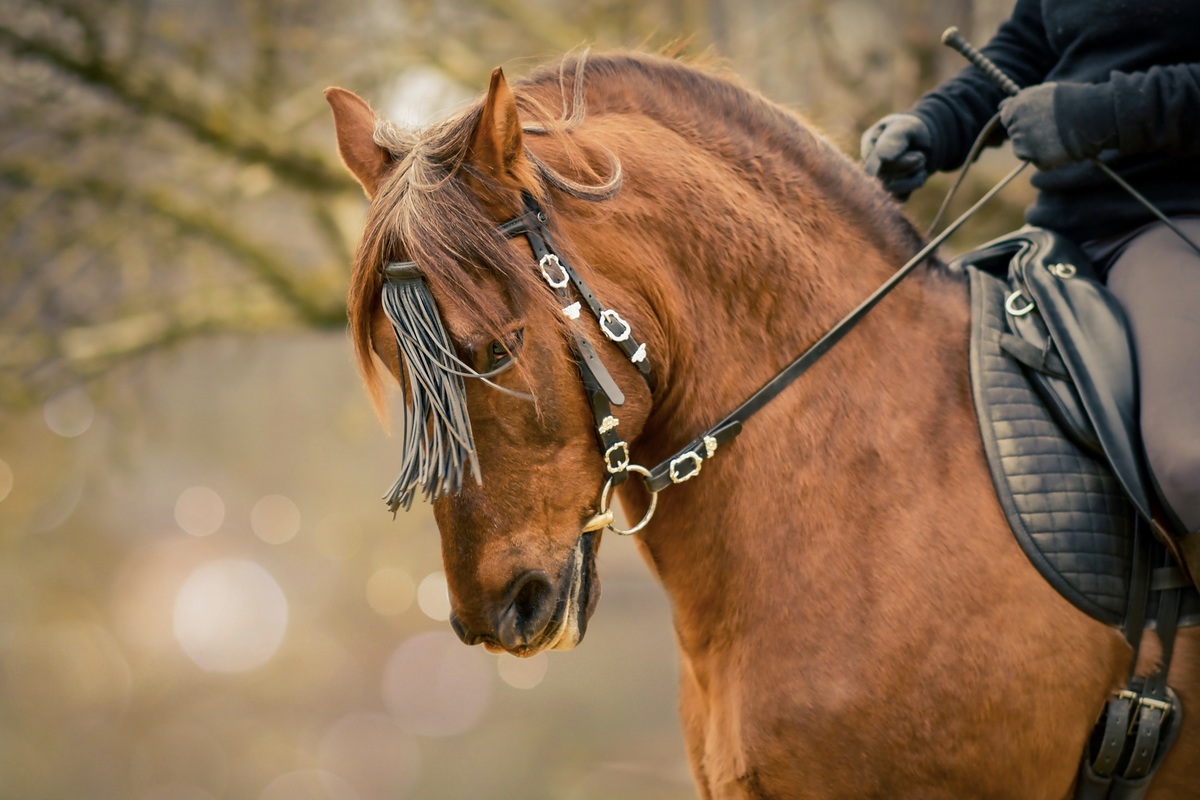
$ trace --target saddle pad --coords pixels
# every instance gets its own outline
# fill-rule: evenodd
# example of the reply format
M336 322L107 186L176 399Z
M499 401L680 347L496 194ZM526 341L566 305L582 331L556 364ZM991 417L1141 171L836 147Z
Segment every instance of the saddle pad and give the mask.
M1063 434L1022 371L1022 367L999 348L998 335L1007 331L1003 308L1008 286L994 276L969 266L972 325L970 351L972 389L982 436L997 494L1018 542L1032 563L1059 593L1087 614L1110 625L1118 625L1124 620L1132 558L1131 544L1134 512L1108 468L1086 454Z

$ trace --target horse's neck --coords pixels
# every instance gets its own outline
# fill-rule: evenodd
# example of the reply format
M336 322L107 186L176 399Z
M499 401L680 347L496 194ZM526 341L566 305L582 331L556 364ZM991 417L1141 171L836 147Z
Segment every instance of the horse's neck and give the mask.
M644 537L648 553L675 603L681 641L692 631L720 632L744 614L765 613L812 591L830 597L857 585L878 541L893 549L907 547L902 539L928 533L929 520L922 521L921 478L969 468L974 423L967 382L967 312L965 287L943 276L917 274L899 288L814 367L748 422L743 432L691 482L662 492L658 522ZM872 291L899 265L852 234L811 249L736 266L733 252L726 257L727 274L684 275L676 285L687 294L687 314L666 324L677 359L665 403L657 406L639 445L656 459L669 454L739 404ZM748 285L756 297L750 302L736 292Z
M663 314L652 300L663 340L657 347L669 356L668 379L640 444L656 462L744 401L875 290L899 267L904 257L875 245L870 237L833 215L827 202L799 208L768 202L737 217L726 218L724 227L698 221L665 240L673 264L657 294L675 299ZM886 402L892 394L855 392L856 388L912 379L907 353L917 348L961 343L951 318L957 310L965 337L965 294L951 289L945 277L912 275L842 343L773 405L815 404L836 415L848 407L868 408ZM839 376L834 383L820 374Z

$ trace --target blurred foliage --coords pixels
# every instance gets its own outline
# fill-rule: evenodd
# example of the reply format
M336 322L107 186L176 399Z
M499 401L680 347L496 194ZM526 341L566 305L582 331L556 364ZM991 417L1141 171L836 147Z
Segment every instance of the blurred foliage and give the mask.
M0 278L0 402L11 407L36 402L71 384L99 375L130 358L200 334L342 327L347 265L363 209L362 196L338 164L320 88L335 83L355 89L384 110L406 101L405 87L426 86L425 107L443 111L483 88L489 69L502 62L513 72L579 46L674 48L714 53L765 94L800 109L847 151L856 154L858 133L882 114L907 106L925 89L962 66L938 41L949 23L984 38L1004 9L998 1L834 0L606 0L566 5L540 0L449 0L394 3L371 0L350 6L303 0L136 0L10 0L0 12L0 230L6 250ZM912 200L914 218L929 217L942 181ZM988 210L1010 228L1024 197ZM994 176L982 169L963 194L974 195Z
M631 47L714 54L753 87L806 115L846 152L857 155L860 130L962 67L959 57L939 45L940 32L952 23L981 44L1009 8L1005 0L590 0L569 5L542 0L366 0L348 5L305 0L5 0L0 12L0 613L0 800L63 798L158 800L386 800L471 797L672 798L692 796L674 709L675 664L667 602L626 540L606 543L599 563L605 594L581 651L552 657L540 678L472 649L437 650L451 633L416 596L440 567L436 534L425 506L392 522L378 500L396 463L357 384L344 335L343 294L366 200L338 163L323 87L350 87L397 121L421 123L476 96L497 63L514 76L569 49ZM959 250L1018 225L1028 189L1012 188L950 243ZM422 693L449 664L480 694L468 709L462 692L421 712ZM964 208L1010 166L1003 153L989 153L970 176L955 206ZM205 636L246 647L225 655L265 652L269 660L224 670L204 648ZM950 179L941 175L907 203L918 226L928 223ZM465 708L477 715L451 734L421 727L422 712L440 721ZM415 651L434 659L429 681L408 679ZM261 615L281 594L286 622ZM229 583L222 592L199 580L212 575Z

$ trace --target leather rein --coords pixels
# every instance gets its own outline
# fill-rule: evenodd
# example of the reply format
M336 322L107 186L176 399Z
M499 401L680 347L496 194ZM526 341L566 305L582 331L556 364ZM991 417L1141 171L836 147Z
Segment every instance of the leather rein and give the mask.
M859 321L983 205L1029 165L1022 162L957 219L936 236L874 292L744 402L668 458L649 468L631 463L628 443L621 438L612 407L624 404L624 395L588 341L576 330L572 348L590 404L608 478L600 494L599 513L583 527L585 531L606 528L623 535L639 532L649 523L655 511L658 491L698 476L704 463L739 434L747 420L790 385L842 339ZM631 326L614 310L603 305L567 260L554 247L547 216L531 194L523 193L525 212L499 226L499 232L508 239L524 235L545 281L561 302L564 315L573 320L580 318L581 301L572 299L572 286L603 332L637 368L653 392L654 384L646 345L635 338ZM641 521L627 529L616 528L609 504L612 489L627 479L630 472L641 475L650 494L650 504Z

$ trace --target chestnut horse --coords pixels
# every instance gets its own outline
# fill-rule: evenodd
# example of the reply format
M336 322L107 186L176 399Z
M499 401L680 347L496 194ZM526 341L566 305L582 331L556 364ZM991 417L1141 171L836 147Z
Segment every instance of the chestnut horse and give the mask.
M377 403L386 369L406 393L405 470L391 496L392 507L409 504L418 488L433 501L453 608L452 625L465 642L522 655L579 644L600 594L594 561L612 472L638 473L615 490L630 520L645 519L652 499L636 466L663 462L749 397L911 257L923 243L894 202L806 122L724 75L654 55L571 56L510 87L497 69L485 97L449 120L416 133L391 126L348 90L328 89L341 157L372 200L356 259L348 307L359 366ZM964 280L931 259L906 280L836 347L751 419L737 438L687 460L635 541L670 597L681 668L681 717L691 768L704 798L1066 798L1087 739L1106 698L1123 686L1132 653L1119 632L1084 615L1046 584L1015 542L994 493L968 388L968 294ZM1181 736L1155 779L1152 798L1195 797L1200 740L1187 716ZM581 371L598 370L620 387L608 413L635 466L597 446L597 391L581 383ZM614 346L580 305L564 264L618 317L608 321L643 345L641 360ZM1186 705L1196 697L1194 630L1181 631L1170 682Z

